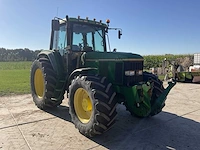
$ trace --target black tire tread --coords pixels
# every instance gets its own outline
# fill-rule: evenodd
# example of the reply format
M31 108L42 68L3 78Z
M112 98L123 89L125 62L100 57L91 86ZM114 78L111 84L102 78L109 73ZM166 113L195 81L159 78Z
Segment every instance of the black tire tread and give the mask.
M146 72L144 72L145 78L145 79L149 78L147 79L151 79L152 82L154 82L154 88L152 92L151 105L153 105L156 99L162 94L165 89L163 85L163 82L162 81L158 79L158 77L150 73ZM157 114L152 114L151 112L150 116L156 115Z
M77 76L72 82L69 88L69 112L71 116L73 122L80 132L86 136L91 137L98 134L101 134L110 128L113 124L117 114L116 109L117 102L114 100L115 93L112 88L112 86L107 80L105 77L95 76ZM74 87L77 84L88 84L87 87L89 91L86 92L93 94L91 96L95 99L90 99L93 101L94 111L93 122L89 122L86 126L91 126L88 128L82 128L83 124L80 122L75 113L73 104L73 100L72 98L74 93L72 92Z
M56 72L54 71L52 66L48 58L41 57L43 58L39 58L36 60L34 62L31 69L31 88L33 99L33 100L38 108L43 109L47 108L48 107L56 107L61 104L64 97L64 91L60 89L60 92L55 92L56 90L56 86L59 84L61 84L58 79ZM37 95L35 94L34 85L33 81L32 76L34 76L34 66L35 68L38 63L39 67L40 65L43 72L45 83L45 93L43 98L39 100L38 99ZM62 86L64 86L64 83L62 83Z

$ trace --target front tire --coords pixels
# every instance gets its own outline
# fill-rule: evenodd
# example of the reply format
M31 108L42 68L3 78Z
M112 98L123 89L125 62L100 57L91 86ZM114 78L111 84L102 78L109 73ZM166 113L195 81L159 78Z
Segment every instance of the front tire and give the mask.
M143 76L145 82L150 81L154 83L154 87L152 92L151 101L151 106L153 106L155 102L155 101L164 91L165 90L163 86L163 82L161 80L160 81L156 75L146 72L145 73L144 71ZM150 115L151 116L153 116L157 114L162 110L158 110L160 111L155 113L156 112L152 112ZM163 108L165 104L161 107Z
M101 134L107 130L114 124L117 113L116 110L117 103L115 99L114 98L116 94L115 93L112 88L112 84L107 81L105 76L102 78L98 76L82 76L80 75L75 78L72 82L69 88L69 112L71 116L72 121L77 129L79 130L79 132L88 137L93 137L94 135Z
M34 61L31 68L31 77L30 81L31 87L31 91L34 103L35 103L38 108L43 109L47 108L48 107L56 107L61 104L63 99L64 99L64 90L62 90L64 85L64 83L61 83L61 85L59 85L60 89L56 90L56 86L59 84L60 84L55 71L54 71L52 66L50 62L47 58L39 58L39 59Z

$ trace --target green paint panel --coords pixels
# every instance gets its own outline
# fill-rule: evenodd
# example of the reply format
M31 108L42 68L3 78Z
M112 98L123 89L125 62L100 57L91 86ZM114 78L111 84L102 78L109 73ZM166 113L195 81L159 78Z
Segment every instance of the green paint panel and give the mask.
M114 52L90 52L86 53L84 57L85 57L84 62L85 60L85 67L91 67L98 68L100 76L106 76L111 83L113 84L122 85L123 83L123 77L125 73L123 70L124 70L124 61L132 61L130 62L139 61L143 61L143 57L137 54L128 53Z
M115 52L88 52L85 57L86 61L99 61L97 60L104 61L123 61L123 59L130 59L130 61L135 59L139 59L143 60L143 57L141 55L129 53Z
M151 99L151 95L149 94L149 90L152 88L146 84L142 84L140 85L136 85L132 87L115 86L116 91L121 94L125 96L125 105L126 105L128 110L133 114L142 117L144 117L149 115L151 111L151 105L150 103Z

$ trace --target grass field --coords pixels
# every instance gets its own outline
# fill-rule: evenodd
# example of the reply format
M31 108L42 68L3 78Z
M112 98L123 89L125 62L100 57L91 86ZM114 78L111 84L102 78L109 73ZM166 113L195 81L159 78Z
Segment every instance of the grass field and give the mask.
M30 69L32 62L0 62L0 96L15 94L25 94L30 93L30 81L29 83L30 77Z
M0 62L0 96L15 94L25 94L30 93L30 70L32 62ZM158 79L163 80L164 76L160 75Z

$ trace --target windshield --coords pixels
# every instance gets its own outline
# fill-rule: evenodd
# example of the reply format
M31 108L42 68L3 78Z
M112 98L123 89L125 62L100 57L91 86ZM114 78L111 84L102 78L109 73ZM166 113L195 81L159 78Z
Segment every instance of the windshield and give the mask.
M104 41L104 35L103 28L97 26L81 24L73 24L73 33L72 38L73 36L72 45L72 50L78 50L95 51L104 51L104 46L105 42Z

